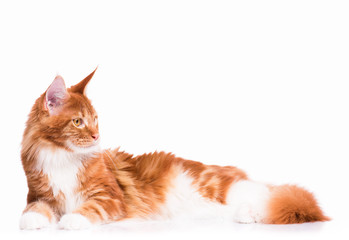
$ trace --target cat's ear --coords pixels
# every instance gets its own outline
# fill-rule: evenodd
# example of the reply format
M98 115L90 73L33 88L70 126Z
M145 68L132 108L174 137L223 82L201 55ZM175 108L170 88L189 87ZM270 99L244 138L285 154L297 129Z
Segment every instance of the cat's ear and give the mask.
M69 97L69 95L66 88L65 83L62 77L58 75L54 80L47 90L45 96L45 109L47 109L48 110L50 114L55 114L63 104L65 100Z
M94 74L98 67L95 67L97 68L80 82L77 84L71 87L70 90L71 92L78 93L85 95L86 95L86 87L89 82L92 78Z

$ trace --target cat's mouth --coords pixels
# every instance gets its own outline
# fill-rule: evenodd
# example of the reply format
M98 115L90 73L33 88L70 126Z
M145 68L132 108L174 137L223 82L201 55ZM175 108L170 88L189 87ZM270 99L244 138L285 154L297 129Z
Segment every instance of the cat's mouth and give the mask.
M68 140L66 144L69 149L76 153L81 153L85 154L88 153L92 153L99 152L100 151L100 147L99 143L100 141L99 139L90 143L92 142L81 143L78 145L73 143L72 141Z

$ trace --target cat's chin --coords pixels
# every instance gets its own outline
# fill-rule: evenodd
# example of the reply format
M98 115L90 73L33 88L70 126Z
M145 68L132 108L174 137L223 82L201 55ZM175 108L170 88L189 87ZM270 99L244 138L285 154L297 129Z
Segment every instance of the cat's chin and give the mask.
M86 147L80 147L73 144L72 142L68 141L66 144L69 149L75 153L80 154L92 154L97 153L101 151L101 148L99 144L97 143L94 144L90 146Z

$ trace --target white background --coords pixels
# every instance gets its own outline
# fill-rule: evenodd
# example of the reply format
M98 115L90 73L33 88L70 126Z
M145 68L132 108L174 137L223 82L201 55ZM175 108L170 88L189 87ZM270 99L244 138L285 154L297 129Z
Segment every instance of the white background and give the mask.
M1 106L0 233L29 239L81 237L94 239L99 237L122 238L217 238L276 238L337 239L348 234L348 195L349 93L349 9L347 1L247 1L187 1L162 1L0 1L0 102ZM36 98L43 93L57 74L62 74L68 86L75 84L91 72L98 65L98 69L88 89L88 94L99 114L102 143L103 147L115 147L136 154L158 150L173 152L182 157L210 164L234 165L246 170L252 179L277 184L296 183L314 192L324 210L333 220L327 223L290 226L242 225L211 221L180 223L175 222L115 224L77 233L49 230L32 232L20 231L17 227L21 212L25 207L27 187L19 156L21 139L28 113Z

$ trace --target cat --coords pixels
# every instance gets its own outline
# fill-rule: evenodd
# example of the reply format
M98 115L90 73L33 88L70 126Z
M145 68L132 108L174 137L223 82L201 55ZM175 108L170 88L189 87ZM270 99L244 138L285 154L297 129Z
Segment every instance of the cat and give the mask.
M56 223L60 229L78 229L87 228L95 224L102 224L132 218L155 219L192 216L216 215L240 223L289 224L331 220L322 211L312 193L295 185L274 186L260 183L250 180L244 171L232 166L205 165L202 163L177 157L171 153L157 152L135 157L118 149L102 150L99 146L98 116L90 101L86 96L86 87L96 70L94 71L77 84L67 89L63 78L58 75L49 87L36 101L31 110L23 136L21 154L22 163L27 179L28 188L27 205L20 219L20 229L40 229Z

